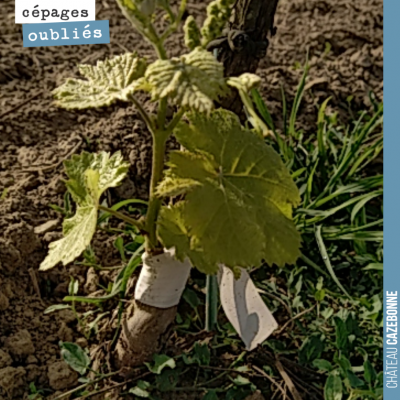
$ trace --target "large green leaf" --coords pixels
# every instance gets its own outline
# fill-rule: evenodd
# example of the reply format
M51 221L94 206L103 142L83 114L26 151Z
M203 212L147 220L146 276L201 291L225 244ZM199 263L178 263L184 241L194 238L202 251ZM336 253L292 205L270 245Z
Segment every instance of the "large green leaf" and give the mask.
M197 48L190 53L178 58L173 58L169 60L159 60L149 66L146 72L145 76L152 88L151 90L154 100L169 97L176 105L202 112L209 112L214 106L213 101L217 99L224 91L226 87L223 71L223 65L216 60L211 53L201 48Z
M109 188L117 186L125 176L129 168L129 164L124 162L119 151L110 157L109 153L92 154L84 152L80 155L75 155L69 160L65 162L65 169L69 179L66 183L68 189L77 204L76 214L71 218L65 220L63 224L63 238L54 242L49 245L49 252L47 256L40 266L40 270L47 270L53 267L60 262L66 265L76 259L86 248L90 243L96 228L99 200L103 192Z
M182 189L181 180L191 179L199 184L188 186L185 200L181 205L181 238L178 251L180 255L184 253L190 258L193 250L207 254L207 260L213 265L222 263L230 267L249 267L259 264L263 259L270 264L294 263L299 255L300 237L292 221L292 207L297 205L300 200L298 191L287 170L277 153L254 133L243 128L235 115L225 110L216 110L209 117L199 114L189 114L189 124L181 123L176 130L176 138L188 150L172 152L169 162L170 168L166 175L170 188L175 179L178 187ZM167 228L158 232L165 247L173 247L176 240ZM164 214L161 222L165 226L172 221L172 214ZM186 234L188 238L183 247L182 242Z
M97 66L85 65L79 65L80 73L88 80L74 79L70 78L61 86L52 91L57 99L56 103L61 107L69 109L80 109L107 106L118 100L127 101L129 95L140 88L146 68L146 60L139 58L133 52L102 61L98 61Z

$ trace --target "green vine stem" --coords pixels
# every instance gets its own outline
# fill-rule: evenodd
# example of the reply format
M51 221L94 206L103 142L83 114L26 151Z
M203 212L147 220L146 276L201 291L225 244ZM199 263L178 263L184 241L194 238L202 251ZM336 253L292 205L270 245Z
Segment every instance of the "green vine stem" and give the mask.
M140 228L142 232L145 232L145 248L147 252L152 253L160 250L156 232L156 225L157 219L162 202L156 194L157 187L162 178L164 167L164 161L166 149L166 142L174 129L184 114L183 108L177 112L167 127L166 121L167 107L168 103L166 97L160 100L156 119L151 118L133 95L128 98L137 108L152 135L153 141L152 173L151 177L149 199L149 205L144 226ZM117 0L124 14L143 37L147 39L153 46L159 59L163 60L167 59L167 54L164 43L168 36L172 33L179 27L187 5L187 0L182 0L177 15L175 16L168 4L164 8L171 20L169 27L165 30L163 34L159 34L150 19L143 15L135 14L135 11L129 10L126 6L123 0ZM139 222L132 220L124 215L109 209L103 210L138 227Z
M145 227L141 222L130 217L120 212L104 206L99 205L99 210L103 211L117 218L134 226L140 230L141 232L145 232Z
M156 190L159 183L161 181L164 168L164 160L166 148L166 143L170 133L169 131L156 131L153 136L153 147L152 172L150 186L150 192L149 205L146 217L146 243L145 247L147 252L150 253L154 252L159 249L156 231L156 223L158 215L162 202L160 198L156 194Z

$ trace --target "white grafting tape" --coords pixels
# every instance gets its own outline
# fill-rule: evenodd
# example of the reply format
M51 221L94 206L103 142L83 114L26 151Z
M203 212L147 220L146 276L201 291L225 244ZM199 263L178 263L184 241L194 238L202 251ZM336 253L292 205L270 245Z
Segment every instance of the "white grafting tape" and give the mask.
M174 259L175 252L172 248L171 250L165 250L163 254L151 256L146 253L142 255L143 265L135 290L135 300L147 305L159 308L169 308L178 304L188 279L191 267L190 261L187 258L184 262Z
M220 295L222 306L228 319L240 336L245 344L247 350L252 350L267 339L276 328L277 330L278 325L272 314L263 301L249 275L244 269L241 269L241 279L235 280L233 273L230 269L225 266L221 265L218 277L219 283Z

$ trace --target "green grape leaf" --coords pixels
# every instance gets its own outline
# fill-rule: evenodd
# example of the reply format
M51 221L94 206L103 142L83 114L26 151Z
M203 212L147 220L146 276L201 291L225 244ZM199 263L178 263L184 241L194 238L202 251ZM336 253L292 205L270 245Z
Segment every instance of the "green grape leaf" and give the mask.
M40 270L47 270L62 262L64 266L75 260L88 246L95 232L96 227L99 202L101 195L109 188L117 186L125 177L129 167L128 163L124 162L121 153L118 152L111 156L107 153L93 154L85 152L80 155L75 155L64 163L66 172L69 178L66 185L73 198L77 204L76 214L71 218L65 220L63 224L63 238L54 242L49 245L49 252L47 256L40 266Z
M214 265L222 263L232 268L237 267L250 268L264 260L269 264L281 265L294 263L299 255L300 237L292 220L292 207L297 206L300 201L298 190L285 166L276 152L254 133L242 127L236 115L226 110L215 110L208 116L193 113L188 115L189 124L182 122L175 131L178 142L188 150L172 152L169 163L170 168L167 174L168 180L192 179L200 184L187 189L185 200L181 206L181 231L186 235L191 251L195 249L206 253L208 261ZM174 241L164 230L160 235L164 245L173 247ZM181 245L181 257L184 252L191 258L185 247Z
M191 243L191 239L185 226L182 214L184 206L184 202L180 202L171 207L162 207L157 222L157 234L166 249L175 248L175 255L178 260L183 261L187 256L196 267L202 272L209 274L214 274L218 272L218 265L207 260L205 254L202 250L197 248Z
M211 53L201 48L197 48L190 53L178 58L173 58L169 60L159 60L150 65L146 70L145 77L151 86L153 100L170 97L175 104L180 106L201 112L209 112L214 106L214 100L217 100L218 96L224 93L226 89L226 85L223 72L223 65L216 60Z
M230 86L234 87L239 90L244 92L247 93L254 89L258 87L261 81L260 77L254 74L249 73L245 73L237 77L231 77L227 80L227 84Z
M145 60L137 57L133 52L102 61L99 61L96 66L86 65L79 65L80 72L87 80L69 78L64 84L53 91L58 106L68 109L81 109L108 106L117 100L128 101L128 96L134 92L142 88L143 82L142 78L144 75L147 65Z
M184 35L185 44L190 50L194 50L197 47L201 46L201 34L196 22L193 16L189 16L186 20L184 25L184 29L185 37Z

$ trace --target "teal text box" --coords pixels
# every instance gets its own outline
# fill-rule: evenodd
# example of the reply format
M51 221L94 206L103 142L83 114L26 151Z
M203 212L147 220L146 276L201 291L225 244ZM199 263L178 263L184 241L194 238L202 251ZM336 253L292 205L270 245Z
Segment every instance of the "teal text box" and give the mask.
M83 21L52 23L23 24L23 47L29 47L59 46L68 45L103 44L110 43L109 24L109 20L100 20L96 21Z

